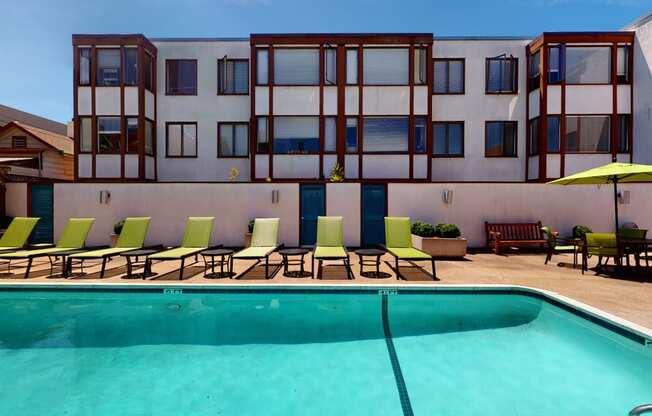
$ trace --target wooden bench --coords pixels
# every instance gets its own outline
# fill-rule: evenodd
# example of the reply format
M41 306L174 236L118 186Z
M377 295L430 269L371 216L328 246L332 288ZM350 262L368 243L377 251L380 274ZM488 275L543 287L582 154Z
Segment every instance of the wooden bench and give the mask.
M493 223L485 222L485 226L487 246L493 248L496 254L500 254L501 250L505 247L537 245L543 247L547 242L541 229L542 225L540 221L535 223Z

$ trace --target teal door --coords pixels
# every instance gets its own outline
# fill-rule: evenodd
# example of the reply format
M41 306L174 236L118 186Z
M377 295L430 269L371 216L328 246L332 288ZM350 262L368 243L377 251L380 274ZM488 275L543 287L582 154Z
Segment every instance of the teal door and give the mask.
M31 187L31 203L30 210L31 216L41 218L37 224L31 236L30 242L35 243L53 243L53 185L49 184L32 184Z
M386 205L386 186L382 184L367 184L362 186L361 205L362 219L361 223L362 233L362 246L373 246L385 243L384 222L384 218L387 214Z
M307 245L314 245L316 241L317 217L325 215L325 185L321 184L304 184L300 186L300 243L302 246Z

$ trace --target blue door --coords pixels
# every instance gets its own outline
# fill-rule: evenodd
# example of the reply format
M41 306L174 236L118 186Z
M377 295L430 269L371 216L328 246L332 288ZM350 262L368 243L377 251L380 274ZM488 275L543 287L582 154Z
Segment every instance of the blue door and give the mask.
M316 241L317 217L325 215L325 185L321 184L302 184L300 188L300 245L314 245Z
M37 224L32 234L30 239L32 243L53 243L53 185L49 184L33 184L31 187L31 203L30 210L31 216L41 218Z
M362 186L361 208L362 216L362 246L373 246L385 243L384 222L384 218L386 215L386 186L381 184L366 184Z

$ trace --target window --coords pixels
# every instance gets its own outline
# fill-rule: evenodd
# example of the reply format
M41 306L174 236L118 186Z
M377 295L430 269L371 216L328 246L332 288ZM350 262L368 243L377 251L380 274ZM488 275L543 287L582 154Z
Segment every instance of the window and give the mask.
M610 150L610 116L606 115L602 116L567 116L566 120L565 151L571 153L608 153Z
M269 150L268 125L268 117L257 117L257 143L256 152L260 154L268 154Z
M434 78L433 91L437 94L463 94L465 89L465 63L464 59L434 59Z
M560 116L547 116L547 153L559 153L561 148L560 143L561 132L560 131Z
M120 117L97 117L98 133L98 144L97 153L120 153L120 146L121 126Z
M464 157L464 122L435 122L433 125L433 156L438 157Z
M358 83L358 49L346 49L346 84L353 85Z
M528 155L531 156L539 155L539 118L535 118L530 120L528 124L529 134L529 144L528 142L529 150Z
M604 47L565 47L565 78L567 83L572 84L607 84L611 82L611 48L606 46Z
M369 153L403 153L408 152L408 117L365 117L363 120L363 151Z
M319 153L320 149L319 134L319 117L278 116L274 118L274 133L273 150L275 154L314 154Z
M414 83L417 85L422 85L427 83L427 49L424 47L418 47L414 49Z
M618 84L627 84L631 82L629 61L630 57L630 46L619 46L617 49L617 80Z
M414 153L426 153L426 143L427 139L426 122L426 116L415 116L414 135Z
M248 123L218 123L218 152L217 157L223 158L242 157L248 157L249 153L248 148L248 144L249 128Z
M249 66L247 60L231 60L225 58L218 60L218 94L226 95L231 94L243 94L245 95L249 93L249 86L248 82L249 78Z
M97 51L97 75L96 86L119 86L121 80L120 53L120 49L105 49L99 48Z
M336 117L324 117L324 152L329 153L335 153L337 149L337 128Z
M528 86L529 90L534 90L539 88L540 84L539 80L540 76L540 52L538 51L528 57Z
M166 157L197 157L197 123L187 123L175 122L173 123L166 123Z
M153 132L154 134L153 125L153 121L146 119L145 122L145 154L148 155L154 156L154 141Z
M125 76L125 85L133 86L138 84L138 48L124 48Z
M409 60L407 48L365 48L363 51L363 78L365 85L408 85L409 75Z
M493 94L512 94L517 93L518 65L518 58L510 57L501 57L497 58L487 58L486 63L486 93Z
M166 95L197 95L197 60L166 60Z
M319 85L319 49L276 49L274 52L274 74L273 78L276 85Z
M618 149L618 153L629 153L630 149L629 142L630 144L630 121L631 119L629 114L624 114L622 115L618 115Z
M485 127L485 157L517 157L517 148L517 121L487 121Z
M145 88L150 91L153 91L152 80L153 80L152 67L152 57L147 53L145 53L145 62L144 66L145 80Z
M79 85L90 85L91 57L91 48L79 48Z
M256 85L267 85L269 82L268 70L269 66L268 51L269 50L260 48L256 50Z
M324 81L326 85L335 85L337 81L337 48L325 48L325 66L324 71L325 75L324 77Z
M346 117L346 153L358 153L358 117Z
M564 49L562 45L556 45L548 48L548 83L553 84L560 83L563 79L563 75L564 71L562 71L563 65L563 49Z
M15 148L26 148L27 146L27 137L25 136L13 136L12 139L12 147Z
M134 117L130 117L126 119L127 123L126 137L126 153L138 153L139 142L138 131L138 118Z
M79 136L79 153L90 153L92 150L92 119L89 117L80 117Z

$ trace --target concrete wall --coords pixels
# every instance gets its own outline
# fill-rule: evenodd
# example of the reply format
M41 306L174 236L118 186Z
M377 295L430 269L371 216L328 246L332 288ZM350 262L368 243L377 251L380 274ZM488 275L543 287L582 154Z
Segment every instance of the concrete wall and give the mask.
M633 28L636 32L636 36L634 46L634 72L633 77L634 83L633 118L634 116L633 136L634 140L633 151L633 159L634 163L652 164L652 15L649 15Z
M27 199L27 183L6 183L5 186L6 189L5 200L6 215L14 217L19 216L25 216L28 214Z

